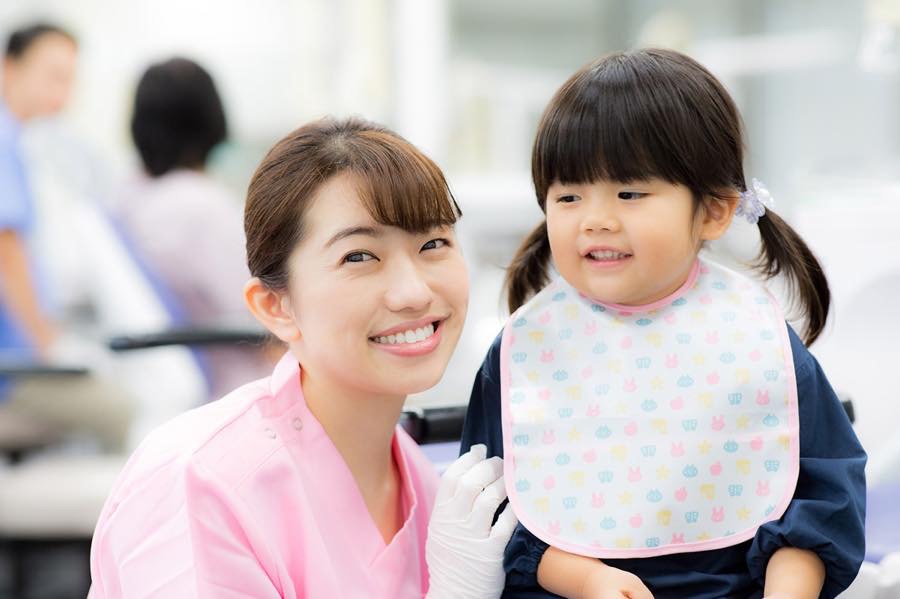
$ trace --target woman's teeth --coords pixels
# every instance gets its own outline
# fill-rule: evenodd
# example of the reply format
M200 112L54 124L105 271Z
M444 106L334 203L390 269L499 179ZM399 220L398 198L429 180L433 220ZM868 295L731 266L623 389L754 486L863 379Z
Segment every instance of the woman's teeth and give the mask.
M401 344L409 344L423 341L434 334L435 328L432 323L427 326L422 328L412 329L393 335L376 337L372 338L376 343L396 345Z
M616 260L625 258L630 257L630 254L609 250L602 251L594 251L589 253L590 257L596 260Z

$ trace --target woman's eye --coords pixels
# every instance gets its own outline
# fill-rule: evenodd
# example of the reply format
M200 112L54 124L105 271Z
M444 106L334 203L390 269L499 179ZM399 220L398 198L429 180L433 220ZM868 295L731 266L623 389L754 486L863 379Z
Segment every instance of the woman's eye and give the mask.
M624 200L636 200L641 198L647 195L646 193L629 191L622 191L618 193L618 198Z
M558 197L557 200L558 203L571 203L576 201L580 198L578 196L569 194L571 195L563 195Z
M342 263L359 263L373 260L377 259L373 255L367 252L353 252L348 254L343 258Z
M443 238L438 238L429 241L420 248L423 250L437 249L441 247L445 247L449 245L448 240Z

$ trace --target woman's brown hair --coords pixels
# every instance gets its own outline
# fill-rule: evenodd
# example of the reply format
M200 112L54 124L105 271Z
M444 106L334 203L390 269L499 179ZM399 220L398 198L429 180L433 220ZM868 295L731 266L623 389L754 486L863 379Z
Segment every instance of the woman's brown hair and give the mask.
M271 289L282 290L288 287L287 259L304 237L304 216L319 188L332 177L342 174L351 175L362 202L373 219L381 225L398 227L410 232L421 233L436 227L453 225L461 214L442 173L436 164L410 143L385 127L358 118L336 119L330 117L306 124L283 138L268 152L255 172L249 185L244 217L248 266L251 273Z
M540 120L532 154L532 176L539 206L545 212L546 195L551 183L582 184L603 180L623 182L656 178L688 187L695 197L695 210L704 202L723 201L735 191L747 190L743 168L743 137L740 117L735 104L720 82L706 68L687 56L671 50L645 49L607 55L580 69L557 91ZM755 266L767 279L784 272L793 298L799 299L805 319L804 341L810 345L824 329L831 296L821 265L798 234L774 212L769 210L757 221L763 243ZM511 313L548 282L551 255L545 220L529 234L514 256L506 277L508 304Z

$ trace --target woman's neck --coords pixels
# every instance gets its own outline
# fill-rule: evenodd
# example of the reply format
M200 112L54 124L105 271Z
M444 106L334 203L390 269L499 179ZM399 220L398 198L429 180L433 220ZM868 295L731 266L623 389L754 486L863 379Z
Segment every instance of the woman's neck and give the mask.
M399 472L393 458L392 446L394 433L406 396L377 396L357 390L341 388L317 377L311 376L301 368L301 385L308 408L320 423L343 458L358 486L373 519L388 540L402 523L395 522L401 502Z

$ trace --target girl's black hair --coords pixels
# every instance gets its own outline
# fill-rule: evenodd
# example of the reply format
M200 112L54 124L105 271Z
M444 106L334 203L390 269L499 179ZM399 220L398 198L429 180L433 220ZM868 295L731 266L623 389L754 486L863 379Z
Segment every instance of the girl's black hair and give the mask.
M690 188L696 203L723 201L746 189L741 121L737 108L722 84L704 67L686 55L666 49L644 49L607 55L581 68L555 93L539 124L532 155L532 176L539 206L544 212L547 192L552 183L581 184L603 180L624 182L657 178ZM810 345L823 331L831 299L827 281L819 262L798 234L770 209L758 221L762 245L756 267L767 279L783 272L787 276L793 296L800 301L806 319L805 342ZM545 221L528 236L516 254L507 273L506 286L511 313L547 283L551 255Z

